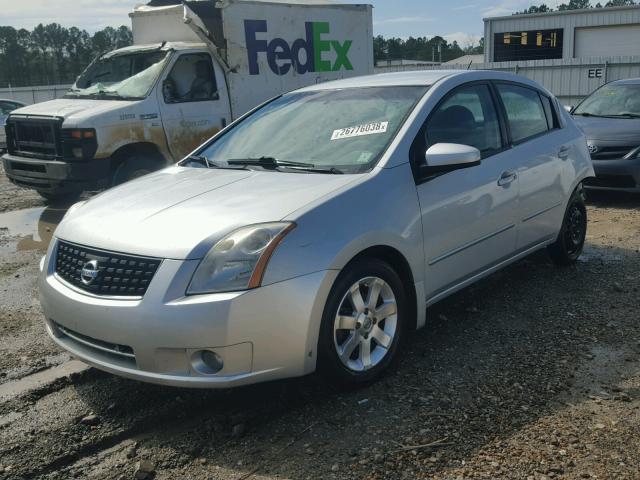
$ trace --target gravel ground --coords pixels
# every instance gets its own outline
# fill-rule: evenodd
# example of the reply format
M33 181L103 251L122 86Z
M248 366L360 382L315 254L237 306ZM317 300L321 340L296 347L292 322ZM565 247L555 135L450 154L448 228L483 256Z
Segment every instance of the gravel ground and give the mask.
M375 384L354 391L338 391L315 376L226 391L195 391L158 387L121 379L93 370L62 378L24 394L0 400L0 479L36 478L155 479L412 479L505 478L524 479L567 478L640 479L640 329L637 298L640 285L640 197L606 194L590 199L588 244L580 262L571 268L556 269L541 252L516 264L428 309L429 326L410 338L397 368ZM10 186L0 177L0 211L31 210L0 214L0 392L24 377L68 360L46 337L36 296L35 281L38 261L63 208L43 208L39 197Z

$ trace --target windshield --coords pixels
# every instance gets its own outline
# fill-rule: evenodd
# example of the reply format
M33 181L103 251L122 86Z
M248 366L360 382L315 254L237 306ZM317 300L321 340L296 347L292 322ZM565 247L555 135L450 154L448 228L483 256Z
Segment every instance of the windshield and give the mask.
M163 69L169 55L167 51L155 51L140 52L107 57L103 57L88 67L78 79L65 98L105 98L138 99L145 98L149 93Z
M376 87L289 93L271 102L247 118L198 154L218 166L228 166L228 161L268 158L282 162L301 162L317 169L337 169L345 173L358 173L366 171L375 164L413 107L426 91L426 87Z
M575 115L586 115L614 117L633 117L640 116L640 85L624 84L610 84L602 87L588 97L577 107L573 113Z

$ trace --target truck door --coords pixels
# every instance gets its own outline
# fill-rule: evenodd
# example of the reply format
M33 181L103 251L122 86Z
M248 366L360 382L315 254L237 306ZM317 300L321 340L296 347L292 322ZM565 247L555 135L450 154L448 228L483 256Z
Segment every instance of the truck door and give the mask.
M180 160L224 127L231 119L227 89L222 70L208 52L186 52L178 55L162 82L161 87L157 91L163 125L170 150L175 161Z

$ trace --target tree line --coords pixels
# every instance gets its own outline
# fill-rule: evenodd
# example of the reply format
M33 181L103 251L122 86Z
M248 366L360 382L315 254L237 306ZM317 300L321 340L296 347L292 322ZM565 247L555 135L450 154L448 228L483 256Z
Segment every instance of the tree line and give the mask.
M0 88L7 87L66 84L73 83L78 75L100 54L132 44L132 32L128 26L120 26L119 28L107 27L92 34L75 27L66 28L56 23L46 25L40 24L30 31L26 29L16 29L10 26L0 26Z
M430 38L424 37L410 37L406 39L392 37L387 39L379 35L374 38L374 61L379 61L405 59L412 60L444 62L458 58L466 54L482 54L484 50L484 39L480 39L478 44L471 42L467 45L461 47L455 39L452 43L447 42L442 36L435 36Z
M610 0L603 4L599 2L594 5L591 4L590 0L571 0L567 3L560 4L556 9L560 11L595 8L613 7L635 5L637 4L634 0ZM524 14L539 13L552 12L555 10L544 4L534 5L522 11L515 12L514 15Z

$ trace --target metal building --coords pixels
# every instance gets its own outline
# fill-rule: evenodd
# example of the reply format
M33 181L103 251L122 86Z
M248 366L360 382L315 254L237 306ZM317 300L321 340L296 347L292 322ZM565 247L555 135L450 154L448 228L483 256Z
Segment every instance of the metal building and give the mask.
M528 60L571 59L608 56L640 56L640 5L579 10L558 11L536 14L514 15L484 19L485 62L522 61Z
M625 78L640 77L640 5L632 6L549 12L550 13L515 15L485 19L485 46L484 63L470 62L462 58L440 66L422 66L418 65L375 68L377 72L400 70L433 69L483 69L509 71L525 76L541 83L557 96L564 105L575 105L597 88L609 81Z

